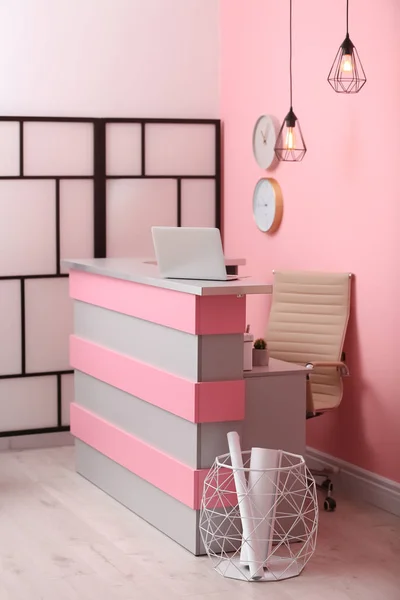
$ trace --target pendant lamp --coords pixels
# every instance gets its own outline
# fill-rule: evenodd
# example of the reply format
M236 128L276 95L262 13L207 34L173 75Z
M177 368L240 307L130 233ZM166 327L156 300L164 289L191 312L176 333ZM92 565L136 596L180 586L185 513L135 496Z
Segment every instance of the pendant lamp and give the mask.
M349 17L349 0L347 0L346 13L346 36L338 51L328 76L328 81L332 88L338 93L358 93L367 82L364 70L356 48L350 38L348 29Z
M275 146L275 155L279 161L294 162L300 162L304 157L307 150L304 140L299 122L293 110L292 103L292 27L292 0L290 0L290 19L289 23L290 37L290 59L289 63L290 83L290 109L283 122L278 134Z

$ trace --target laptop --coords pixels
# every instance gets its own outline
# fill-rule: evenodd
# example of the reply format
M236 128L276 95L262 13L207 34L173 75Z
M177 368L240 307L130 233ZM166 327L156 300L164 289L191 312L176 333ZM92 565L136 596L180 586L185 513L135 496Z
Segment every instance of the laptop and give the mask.
M160 273L165 278L199 280L226 281L239 279L236 275L227 275L220 233L217 228L171 227L159 227L153 226L152 234L155 253Z

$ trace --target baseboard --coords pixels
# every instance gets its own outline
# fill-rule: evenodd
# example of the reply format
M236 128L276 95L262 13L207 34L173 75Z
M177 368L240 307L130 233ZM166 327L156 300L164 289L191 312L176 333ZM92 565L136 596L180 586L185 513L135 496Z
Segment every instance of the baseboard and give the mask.
M327 454L309 447L307 447L307 463L310 468L338 467L340 470L339 474L333 476L333 483L337 482L339 489L353 498L364 501L386 511L400 517L400 484Z
M74 445L74 437L68 432L54 432L50 433L16 436L0 438L0 451L20 450L31 449L41 449L55 447Z

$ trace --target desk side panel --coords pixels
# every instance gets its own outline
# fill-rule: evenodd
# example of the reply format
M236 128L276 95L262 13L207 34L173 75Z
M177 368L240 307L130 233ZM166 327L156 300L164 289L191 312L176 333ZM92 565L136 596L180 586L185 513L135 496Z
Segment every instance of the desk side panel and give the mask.
M71 406L71 432L74 436L100 452L117 463L181 502L194 509L200 509L201 491L207 470L194 469L141 440L122 429L117 427L78 405L74 403Z
M194 554L199 554L198 511L192 509L152 485L90 446L79 440L76 440L76 468L78 473L139 516Z
M203 335L237 333L243 333L245 326L245 318L246 306L245 297L229 296L199 296L122 280L111 277L101 276L80 271L72 270L70 274L70 296L74 299L145 320L189 333Z
M198 441L197 436L199 426L174 415L138 398L79 371L75 371L75 403L97 416L158 449L195 469L198 467L197 460Z
M76 370L75 375L75 403L92 413L119 428L123 429L146 443L158 449L195 469L207 469L213 464L215 457L228 452L227 433L231 431L237 431L241 437L243 433L243 422L231 422L195 424L164 411L131 395L83 373Z
M194 382L157 369L152 366L83 339L76 336L70 336L70 361L74 369L81 371L172 413L193 422L210 422L234 420L240 420L244 418L245 393L245 380L205 382Z
M193 381L217 381L243 379L243 334L235 334L199 336L106 309L78 301L74 301L74 334L79 337L158 368L162 370Z

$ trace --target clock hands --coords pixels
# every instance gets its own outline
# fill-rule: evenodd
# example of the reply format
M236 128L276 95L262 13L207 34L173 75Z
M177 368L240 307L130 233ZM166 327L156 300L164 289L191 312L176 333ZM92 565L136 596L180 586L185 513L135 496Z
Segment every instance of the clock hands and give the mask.
M260 131L263 141L264 144L266 144L269 130L269 124L267 124L265 131L264 133L261 129Z

